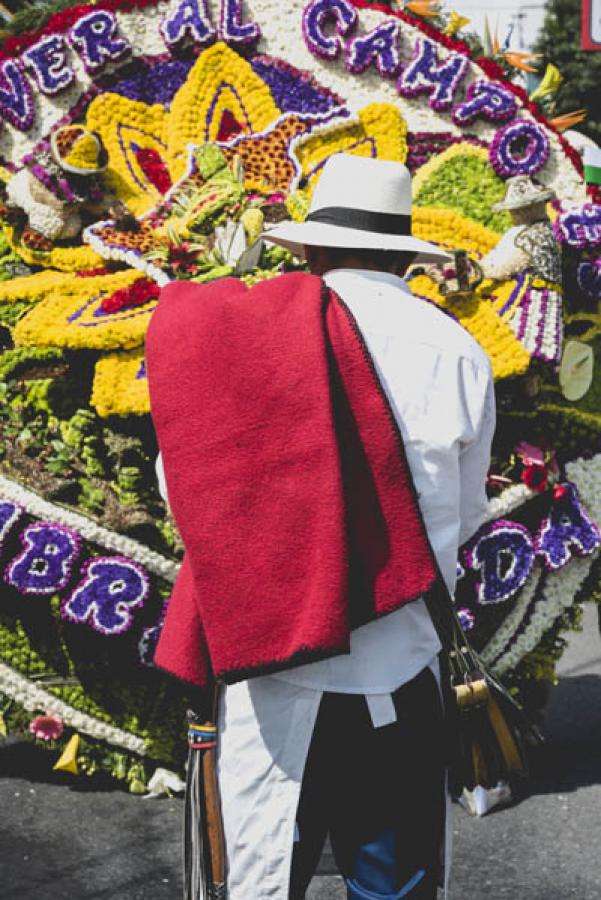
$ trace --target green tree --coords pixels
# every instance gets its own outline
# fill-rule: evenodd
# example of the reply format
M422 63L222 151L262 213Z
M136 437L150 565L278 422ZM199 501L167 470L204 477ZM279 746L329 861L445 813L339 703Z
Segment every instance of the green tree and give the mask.
M547 63L553 63L564 77L564 81L558 92L556 107L553 114L557 115L585 108L589 114L586 122L577 126L579 130L601 143L601 51L583 51L580 46L581 24L581 0L548 0L543 26L535 47L536 51L544 54L540 71L543 72Z

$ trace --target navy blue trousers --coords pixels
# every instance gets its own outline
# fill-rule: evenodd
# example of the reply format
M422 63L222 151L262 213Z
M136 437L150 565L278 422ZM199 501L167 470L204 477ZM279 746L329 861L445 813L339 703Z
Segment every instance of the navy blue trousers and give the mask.
M429 667L392 694L398 721L380 728L374 728L364 696L327 693L323 696L306 764L297 817L299 839L294 846L289 900L302 900L319 861L328 833L337 867L346 880L348 900L435 900L441 872L441 854L445 815L446 730L438 686Z

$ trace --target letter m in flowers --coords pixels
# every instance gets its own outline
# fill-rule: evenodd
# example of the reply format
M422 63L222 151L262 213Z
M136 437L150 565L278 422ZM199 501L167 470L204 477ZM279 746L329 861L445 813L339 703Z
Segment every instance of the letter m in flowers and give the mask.
M444 111L450 108L459 85L466 73L469 63L468 57L452 52L444 62L438 63L436 44L426 38L417 39L412 60L402 73L396 88L402 96L413 97L423 92L430 94L429 104L435 111Z
M143 568L132 561L119 557L98 557L88 561L84 568L85 578L62 603L61 612L62 617L74 623L87 624L96 631L106 635L115 635L122 634L130 628L133 622L133 610L143 605L149 590L149 580Z

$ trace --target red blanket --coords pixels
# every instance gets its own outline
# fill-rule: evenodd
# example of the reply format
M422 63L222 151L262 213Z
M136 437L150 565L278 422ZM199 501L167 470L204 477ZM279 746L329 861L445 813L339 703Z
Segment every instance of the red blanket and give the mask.
M231 682L348 651L350 630L425 594L437 584L438 572L422 521L398 428L354 319L341 301L315 276L291 273L248 289L235 279L222 280L205 286L177 283L164 288L147 336L147 360L152 413L163 458L170 504L187 552L175 587L155 659L157 665L194 684L203 685L213 676Z

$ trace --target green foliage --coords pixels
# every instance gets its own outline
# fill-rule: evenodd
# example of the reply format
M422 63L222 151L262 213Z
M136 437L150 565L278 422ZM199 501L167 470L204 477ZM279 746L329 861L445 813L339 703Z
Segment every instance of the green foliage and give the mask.
M5 351L0 357L0 382L17 377L25 368L41 368L49 364L51 365L63 359L63 351L57 348L38 348L20 347Z
M417 206L445 208L452 209L473 220L478 222L499 233L506 231L511 225L510 216L506 213L492 213L492 206L504 197L505 189L504 183L491 168L487 161L465 154L447 160L430 176L415 198Z
M597 141L601 141L601 107L600 96L601 74L601 52L585 51L580 48L581 20L581 0L549 0L541 33L534 49L543 54L540 70L544 73L544 66L548 63L553 63L564 77L564 82L559 90L555 112L557 115L585 108L588 112L588 120L577 128Z
M52 2L44 3L32 3L26 2L22 4L22 8L16 12L14 16L5 26L4 31L9 35L15 35L36 30L44 26L53 14L69 8L78 5L79 0L52 0Z

